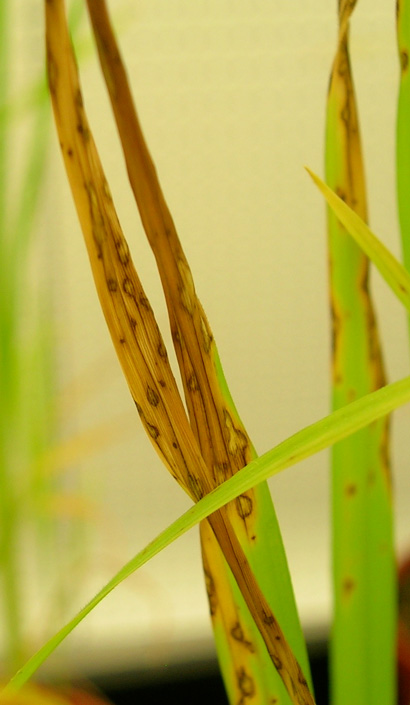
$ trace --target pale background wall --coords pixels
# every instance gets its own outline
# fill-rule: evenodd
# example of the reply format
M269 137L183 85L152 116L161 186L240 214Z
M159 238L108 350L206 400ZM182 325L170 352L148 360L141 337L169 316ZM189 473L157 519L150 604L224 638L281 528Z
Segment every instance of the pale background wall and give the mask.
M303 169L305 163L322 174L325 97L336 32L336 3L319 0L166 0L117 0L112 3L143 126L201 298L213 328L233 395L258 452L263 452L298 429L327 413L329 349L324 205ZM124 440L80 463L87 487L98 503L94 532L93 573L78 602L82 603L124 562L190 505L166 473L145 438L114 357L93 287L85 252L53 134L49 186L42 222L52 234L62 385L69 385L76 410L66 423L68 431L87 429L120 415L128 429ZM121 659L164 665L185 652L192 655L211 648L206 599L202 583L197 533L194 529L114 593L70 640L79 663L100 660L110 668ZM394 129L398 71L394 31L394 1L360 0L352 28L352 50L366 156L372 226L395 252L399 252L394 194ZM311 637L327 633L330 611L327 453L322 454L272 480L271 486L282 528L303 623ZM153 261L129 192L115 130L94 55L82 61L82 77L89 114L126 235L163 333L167 331L166 315ZM398 303L374 275L389 380L408 374L405 320ZM398 545L403 551L410 541L408 517L410 484L404 447L409 410L402 410L394 418L394 447ZM33 50L41 58L40 33L42 18L37 3L24 1L32 14ZM94 391L84 400L77 382L91 376Z

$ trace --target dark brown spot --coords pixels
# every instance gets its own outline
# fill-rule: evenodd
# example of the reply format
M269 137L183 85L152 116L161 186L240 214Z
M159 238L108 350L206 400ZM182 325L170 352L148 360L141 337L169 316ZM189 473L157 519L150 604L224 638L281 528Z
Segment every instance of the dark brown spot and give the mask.
M149 435L155 440L159 437L160 433L158 428L154 425L148 422L145 416L145 414L141 406L136 402L135 402L138 412L143 423L144 424Z
M236 622L234 626L231 630L231 635L234 639L242 644L245 648L249 650L250 653L255 653L255 648L251 641L246 640L243 630L239 622Z
M239 671L237 675L238 686L243 698L250 698L254 696L255 692L255 688L253 679L248 675L243 667Z
M134 329L136 328L137 323L135 319L135 318L130 316L129 319L131 327Z
M244 636L242 628L239 622L236 622L230 633L231 633L232 636L236 641L243 642L244 638Z
M280 671L283 667L282 660L281 662L280 658L275 655L272 655L272 660L277 671Z
M244 520L251 515L253 508L253 504L252 499L248 496L244 494L237 497L235 501L237 511L240 517Z
M345 202L347 202L347 196L345 192L340 188L342 187L337 187L335 191L338 197L342 199Z
M72 148L68 148L67 150L67 154L71 159L73 156L73 152Z
M48 82L50 91L53 96L56 92L57 81L58 75L58 69L56 63L49 47L47 47L47 60L48 78Z
M224 412L225 430L225 437L227 444L227 450L231 456L242 456L245 464L247 463L248 437L243 432L243 431L235 427L233 419L225 408Z
M116 241L115 246L116 244L117 253L120 261L124 266L128 263L130 258L128 245L124 238L119 239L121 240Z
M356 588L356 584L354 580L350 577L346 577L348 578L345 578L342 585L342 589L345 597L349 598L355 589Z
M164 388L166 387L166 384L164 380L162 379L161 378L158 382L161 387Z
M202 316L200 322L201 331L204 351L208 354L210 350L213 338L206 320Z
M405 49L400 52L400 62L402 74L403 73L407 72L409 60L408 53Z
M141 295L139 298L139 302L142 306L142 307L148 311L152 310L151 309L151 308L148 298L142 294Z
M215 615L217 607L218 601L214 580L210 572L206 569L204 569L205 582L208 599L210 611L211 616Z
M204 496L201 480L188 472L188 487L190 491L192 497L198 501L200 499Z
M267 613L267 612L263 610L263 620L266 625L271 626L275 623L275 619L274 617L271 613Z
M90 136L90 133L88 128L83 122L80 118L77 124L77 132L80 134L84 141L88 141Z
M350 483L346 486L345 491L347 497L352 497L356 495L357 493L357 485L354 483Z
M347 102L341 111L340 115L341 119L347 127L350 125L351 119L351 109L349 103Z
M147 429L150 436L155 440L157 439L160 434L158 428L155 426L147 422L146 423Z
M107 283L109 291L113 292L117 291L118 285L117 280L113 278L109 278L107 281Z
M302 670L299 664L297 664L298 670L298 681L301 685L306 686L307 686L307 682L305 678Z
M190 377L188 378L187 382L187 386L188 388L191 392L198 391L199 388L197 380L195 373L192 373Z
M218 462L214 464L213 469L214 477L217 484L219 485L231 476L231 474L229 471L229 467L228 462L224 461L222 462Z
M150 387L148 387L147 392L147 398L151 406L152 406L156 407L159 403L160 400L159 396L155 390Z
M161 341L158 345L157 349L160 356L161 357L166 360L167 358L167 352L164 344L161 339Z
M135 290L133 282L128 278L126 276L123 281L123 289L125 293L131 297L135 297Z

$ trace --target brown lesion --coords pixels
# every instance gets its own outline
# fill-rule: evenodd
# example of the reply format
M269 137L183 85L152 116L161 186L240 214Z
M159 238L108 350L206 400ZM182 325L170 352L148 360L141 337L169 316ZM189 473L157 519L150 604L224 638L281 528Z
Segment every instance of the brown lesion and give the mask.
M381 466L384 480L390 496L392 492L392 479L389 450L390 452L390 422L389 417L382 420L383 426L379 448L379 453L381 461Z
M78 89L75 94L74 99L74 104L76 112L77 122L76 129L78 133L82 138L86 142L90 140L90 132L84 112L83 101L81 91Z
M308 685L305 677L301 668L299 664L298 665L298 681L301 685L306 687Z
M272 655L272 660L277 671L280 672L283 668L283 664L280 658L276 655Z
M205 494L201 480L196 476L189 472L188 471L187 480L188 480L187 484L190 495L198 502Z
M151 306L148 299L145 295L146 294L141 293L138 300L140 305L147 311L150 312L152 311Z
M152 388L148 386L147 391L147 399L150 405L154 407L158 406L159 402L160 402L160 398L156 391Z
M160 434L159 429L155 425L150 423L146 418L144 411L141 405L138 401L134 400L137 411L140 417L142 422L151 438L156 441Z
M109 277L107 280L107 286L109 291L112 292L116 292L118 288L118 284L117 280L113 277Z
M237 673L237 683L241 696L238 705L244 705L245 701L254 697L256 694L255 684L253 678L247 674L244 667L241 667Z
M204 568L205 584L208 598L210 613L212 617L216 614L218 602L218 598L214 580L209 568Z
M128 245L124 238L120 238L115 240L115 245L120 263L125 266L129 263L130 258L130 254Z
M103 250L102 250L106 237L105 221L101 212L96 189L92 180L90 180L84 184L88 200L91 226L94 244L96 248L98 258L101 259Z
M203 349L208 355L212 346L213 337L206 320L204 316L201 316L200 321L200 326L203 348Z
M179 275L178 289L182 306L189 315L192 316L194 312L196 304L196 297L194 285L191 271L185 259L181 258L177 262L177 267Z
M125 293L132 298L135 298L135 288L133 283L131 279L127 277L125 277L123 281L123 289L124 293Z
M255 648L251 641L247 640L244 633L243 628L238 620L231 629L230 632L231 635L234 640L240 643L251 653L255 653Z
M224 420L224 429L227 451L232 456L240 456L244 467L248 461L249 445L249 441L245 433L236 427L231 416L225 408L223 412Z
M245 520L252 514L253 508L253 500L246 494L242 494L237 497L235 501L237 512L241 519Z
M215 462L213 465L213 475L216 485L220 485L230 477L232 476L230 465L225 461L220 462Z
M161 339L157 347L157 351L159 355L163 360L167 360L168 358L168 354L165 346L162 340L163 339Z
M266 625L271 626L275 624L276 622L275 618L272 613L264 611L263 609L263 620Z
M353 482L348 482L345 488L345 493L348 498L352 498L356 496L358 491L357 483Z
M350 599L353 593L355 592L356 588L356 583L355 581L352 577L348 576L343 580L342 585L342 593L344 598L346 599Z
M343 328L342 319L337 309L337 308L334 296L330 291L330 303L331 325L331 338L332 360L332 365L333 383L336 388L343 383L343 376L340 368L339 357L339 352L341 345L341 336Z
M197 378L194 372L192 372L192 374L188 377L187 382L187 388L188 388L190 392L195 392L199 390L199 387Z

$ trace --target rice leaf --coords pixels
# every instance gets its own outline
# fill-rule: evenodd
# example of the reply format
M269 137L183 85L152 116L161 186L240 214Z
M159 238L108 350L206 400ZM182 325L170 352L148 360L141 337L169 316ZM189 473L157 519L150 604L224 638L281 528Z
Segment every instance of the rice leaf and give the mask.
M206 464L210 483L214 487L242 468L255 455L250 440L235 408L224 379L212 331L195 290L192 274L159 183L154 165L144 139L133 101L125 70L110 22L105 2L94 0L88 4L101 63L121 141L130 181L150 245L155 255L167 303L172 335L182 378L191 426ZM227 690L232 703L237 703L251 691L254 703L279 700L285 704L289 699L226 562L223 557L211 527L206 522L201 525L201 538L205 577L218 653ZM238 498L227 510L229 518L246 556L305 674L310 674L306 649L299 622L285 554L277 521L267 486L261 485Z
M365 705L371 702L392 705L395 700L395 661L396 577L393 530L390 473L388 455L388 420L382 419L332 448L332 559L334 599L330 649L331 696L333 705ZM375 315L369 288L369 262L363 251L350 237L333 212L328 208L328 231L330 298L332 317L332 408L337 409L351 401L384 385L385 380ZM349 51L349 23L354 4L343 0L338 4L339 28L336 52L331 73L327 105L326 144L326 179L329 186L365 221L367 217L366 192L358 114Z
M120 227L109 189L85 113L75 60L68 34L64 3L60 0L48 0L45 4L48 77L55 118L66 169L84 236L99 298L116 351L142 422L155 448L174 477L195 501L212 489L206 466L188 421L168 360L166 351L153 313L133 264L127 243ZM284 683L293 703L314 703L301 669L253 574L235 533L226 510L222 509L209 519L245 601L261 633L270 656Z

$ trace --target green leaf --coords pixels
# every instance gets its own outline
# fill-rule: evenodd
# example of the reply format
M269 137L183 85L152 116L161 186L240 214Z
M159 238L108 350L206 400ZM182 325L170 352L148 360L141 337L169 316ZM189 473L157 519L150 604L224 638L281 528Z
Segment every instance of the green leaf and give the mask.
M358 215L315 174L306 167L309 174L326 199L328 204L338 219L377 268L382 276L405 307L410 311L410 276L401 264L376 236Z

